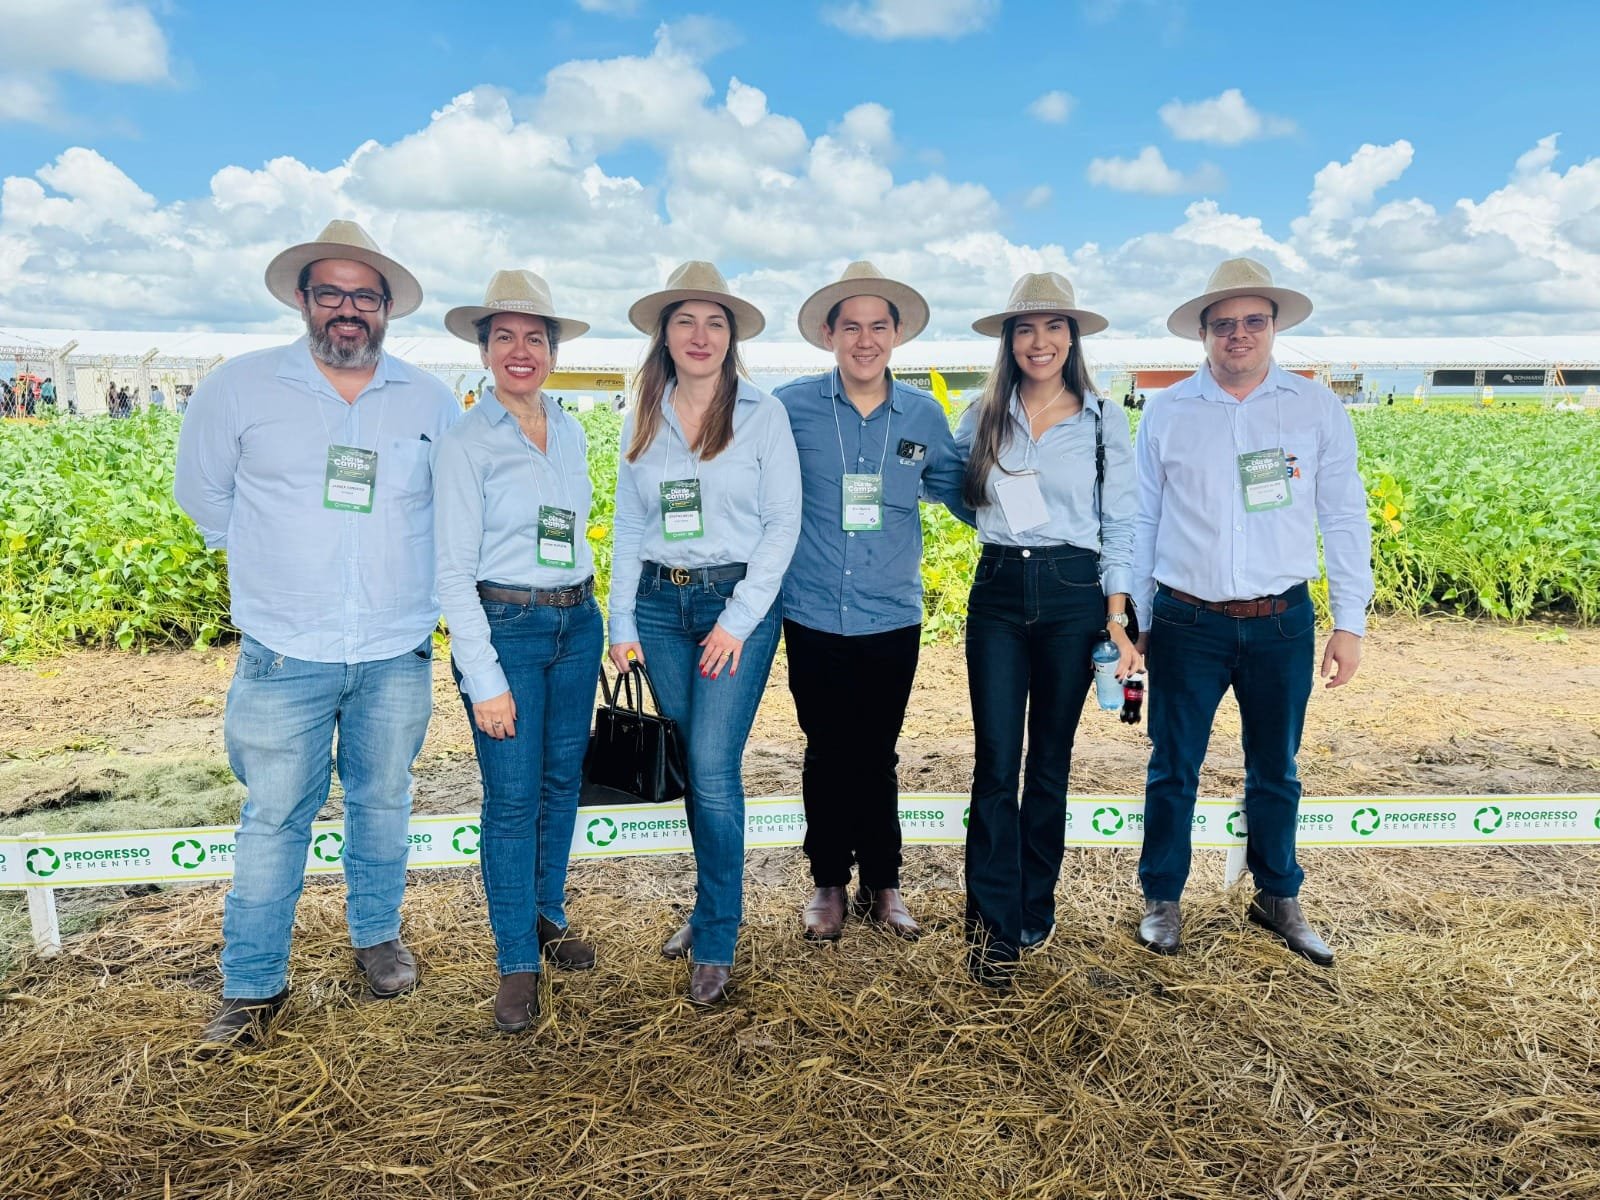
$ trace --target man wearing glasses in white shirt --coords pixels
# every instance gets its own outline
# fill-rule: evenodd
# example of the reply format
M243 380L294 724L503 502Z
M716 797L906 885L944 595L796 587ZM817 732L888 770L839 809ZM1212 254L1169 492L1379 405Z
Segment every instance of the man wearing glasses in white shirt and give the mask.
M1180 307L1168 319L1171 333L1204 342L1206 361L1196 373L1153 398L1136 434L1140 511L1135 540L1135 604L1150 620L1140 641L1150 672L1149 723L1152 751L1147 777L1144 843L1139 868L1146 909L1138 939L1156 953L1176 953L1180 939L1180 897L1189 872L1191 818L1215 712L1230 686L1239 705L1246 772L1247 861L1257 888L1248 916L1318 966L1332 965L1333 952L1304 918L1297 899L1303 878L1294 850L1300 788L1296 765L1315 659L1315 616L1306 581L1320 576L1317 534L1323 539L1334 628L1320 662L1329 689L1350 681L1359 666L1366 609L1373 591L1366 495L1358 470L1354 428L1335 395L1319 383L1285 371L1271 357L1275 333L1307 319L1313 306L1303 294L1274 286L1267 268L1249 259L1232 259L1216 269L1205 293Z

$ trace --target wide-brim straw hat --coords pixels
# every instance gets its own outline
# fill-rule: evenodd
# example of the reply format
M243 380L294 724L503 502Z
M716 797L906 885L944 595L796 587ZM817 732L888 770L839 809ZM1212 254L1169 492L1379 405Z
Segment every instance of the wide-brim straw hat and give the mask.
M1209 305L1238 296L1262 296L1277 303L1278 311L1274 326L1279 331L1292 327L1308 318L1314 308L1309 298L1298 291L1274 286L1269 269L1253 259L1240 257L1223 261L1212 274L1205 293L1181 305L1168 318L1167 327L1174 335L1191 340L1201 340L1200 315Z
M1060 313L1076 319L1081 337L1108 329L1109 321L1100 314L1077 306L1073 288L1069 280L1057 272L1023 274L1014 285L1004 310L984 317L972 323L972 329L979 334L992 337L1002 336L1005 322L1012 317L1043 313Z
M739 339L754 338L764 329L765 321L763 314L752 304L732 294L725 279L713 263L702 261L689 261L676 268L669 277L665 288L642 297L631 306L628 314L630 322L636 329L648 335L656 333L661 312L668 306L681 301L700 300L721 304L733 314Z
M924 297L908 285L885 277L869 261L859 261L848 264L839 280L816 291L803 303L799 311L798 328L803 338L813 346L826 349L823 333L828 314L834 306L850 298L861 296L876 296L894 305L900 316L899 345L912 340L926 328L929 320L929 307Z
M381 252L375 242L360 225L351 221L335 220L328 223L317 239L289 247L273 258L266 269L265 280L269 292L283 303L298 310L301 306L295 294L302 269L317 261L332 259L356 261L372 267L385 279L392 302L389 317L396 318L406 316L419 308L423 298L422 288L416 278L396 261Z
M481 319L500 313L517 313L546 318L558 324L560 340L564 342L580 336L590 330L589 323L557 314L548 285L542 277L529 270L501 270L496 272L489 282L482 305L457 306L447 312L444 318L445 328L458 338L478 344L476 324Z

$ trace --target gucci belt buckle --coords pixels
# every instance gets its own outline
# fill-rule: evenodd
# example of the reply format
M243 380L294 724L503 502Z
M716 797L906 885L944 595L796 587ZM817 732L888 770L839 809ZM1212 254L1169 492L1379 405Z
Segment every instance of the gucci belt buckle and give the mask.
M669 569L669 578L677 586L686 586L692 581L692 575L689 569L681 567L673 567Z

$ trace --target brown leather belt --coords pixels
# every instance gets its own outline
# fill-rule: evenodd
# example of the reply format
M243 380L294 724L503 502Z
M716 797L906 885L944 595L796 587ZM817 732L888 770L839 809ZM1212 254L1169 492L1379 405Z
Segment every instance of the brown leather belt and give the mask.
M1280 615L1289 607L1290 600L1282 596L1218 602L1207 601L1167 586L1166 592L1178 601L1237 619L1264 617Z
M665 565L652 561L645 561L642 565L642 572L681 587L693 584L704 586L716 583L743 579L747 572L747 564L739 563L701 567L678 567Z
M563 588L533 589L501 587L480 582L476 586L481 600L518 606L548 606L562 608L576 607L589 599L594 595L594 581L591 577L582 583Z

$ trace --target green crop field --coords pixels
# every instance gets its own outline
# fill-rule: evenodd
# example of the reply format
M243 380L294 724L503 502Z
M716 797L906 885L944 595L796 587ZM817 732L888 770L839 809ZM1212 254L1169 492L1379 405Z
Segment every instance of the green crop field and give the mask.
M1355 414L1373 526L1378 610L1407 613L1442 610L1514 620L1541 614L1589 623L1600 618L1600 419L1593 414L1560 414L1532 408L1433 410L1398 406ZM208 550L170 496L179 417L156 412L121 422L99 419L0 424L0 661L24 659L80 644L138 647L204 644L228 632L225 556ZM924 506L927 635L931 639L952 638L962 629L976 546L971 532L942 509ZM589 527L602 595L607 581L619 419L605 410L584 414L596 500Z

